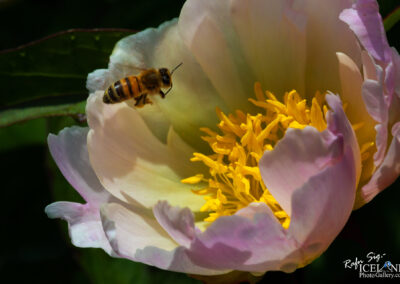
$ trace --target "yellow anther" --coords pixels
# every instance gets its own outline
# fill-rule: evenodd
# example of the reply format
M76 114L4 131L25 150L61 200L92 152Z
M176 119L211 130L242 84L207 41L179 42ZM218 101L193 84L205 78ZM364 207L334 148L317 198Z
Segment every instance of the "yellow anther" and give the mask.
M217 142L213 142L211 146L213 151L216 153L224 155L229 155L232 147L229 147L229 145L220 144Z
M364 161L365 161L372 156L373 152L377 151L376 150L375 143L373 142L367 142L362 145L360 150L361 156L361 160Z
M197 175L184 179L182 179L181 182L187 184L196 184L202 181L203 179L204 181L204 175L202 174L195 174Z
M313 98L312 102L310 118L311 120L311 126L313 126L319 130L320 131L324 130L327 126L325 119L320 106L318 102L317 98Z
M267 100L266 102L274 107L274 109L277 113L281 113L285 114L287 113L286 108L286 106L280 102L279 101L271 100Z
M275 120L274 120L267 125L265 129L264 128L261 132L257 137L257 142L259 143L263 143L264 140L268 138L270 134L272 129L277 126L280 121L281 121L282 117L281 115L278 115Z
M292 116L299 124L305 124L306 122L305 114L301 112L302 111L298 108L298 104L300 101L299 95L294 91L292 91L288 94L287 99L287 111L288 115Z
M235 134L240 137L243 135L243 130L237 125L236 125L231 121L229 119L219 108L216 109L218 117L220 118L222 123L222 127L225 126L226 130Z
M203 132L210 136L216 136L219 134L215 132L208 128L204 127L200 128L201 129L199 130Z
M265 99L261 85L259 82L256 82L254 85L254 90L256 97L258 101L264 101Z
M194 190L192 188L192 192L195 194L200 195L205 195L210 193L210 190L208 188L204 188L206 189Z
M215 161L211 158L200 153L193 153L194 157L190 159L192 160L190 161L201 161L210 168L217 172L218 173L223 173L227 171L227 166L224 165Z
M243 175L251 175L255 180L260 181L261 181L261 177L259 169L259 167L242 166L241 169Z
M258 101L251 98L249 98L249 101L253 104L258 107L264 108L265 110L269 110L274 112L276 111L276 107L273 105L264 101Z
M268 99L275 101L279 101L277 99L271 92L267 91L265 93Z
M289 124L288 128L304 129L304 128L309 125L299 123L298 121L293 121Z
M223 136L217 135L216 138L217 141L222 143L235 144L236 142L236 141L235 137L234 137L230 135L225 135Z
M356 131L360 129L364 126L365 123L364 122L360 122L358 123L352 124L352 127L354 131Z

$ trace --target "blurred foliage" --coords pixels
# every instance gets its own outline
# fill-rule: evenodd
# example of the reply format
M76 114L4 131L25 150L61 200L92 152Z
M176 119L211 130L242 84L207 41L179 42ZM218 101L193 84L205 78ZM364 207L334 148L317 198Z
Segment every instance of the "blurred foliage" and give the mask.
M0 95L0 125L6 125L40 116L52 116L56 111L61 115L74 115L76 119L61 117L42 118L24 122L0 129L0 171L2 175L3 201L0 211L2 217L3 233L0 238L4 246L0 255L0 274L4 283L55 283L88 283L200 283L183 274L165 271L123 259L113 259L99 249L77 249L70 244L66 223L48 219L43 211L45 206L55 200L83 201L62 176L48 152L46 141L49 132L56 133L64 127L75 125L85 126L75 114L82 113L86 96L85 82L87 74L97 68L105 68L114 42L127 33L81 32L64 33L51 37L52 41L41 41L36 44L0 53L0 81L2 88ZM140 30L150 26L156 26L165 21L178 16L184 1L142 0L99 0L95 1L65 0L9 0L0 2L0 49L9 49L52 34L73 28L118 28ZM359 280L356 271L343 269L343 260L350 258L362 258L370 251L387 254L394 263L400 263L400 230L399 224L400 209L397 203L400 198L400 182L398 181L363 208L354 212L343 231L324 254L310 265L291 274L279 272L268 272L260 283L278 282L283 283L333 283ZM399 4L399 0L380 0L381 15L387 16ZM390 43L400 49L398 38L399 22L387 32Z
M0 102L0 120L0 127L39 117L67 115L77 117L85 113L85 103L87 96L86 82L87 74L96 69L108 67L108 59L116 41L132 33L132 31L124 30L72 30L50 36L34 43L0 53L0 85L13 87L8 89L7 93L2 95Z

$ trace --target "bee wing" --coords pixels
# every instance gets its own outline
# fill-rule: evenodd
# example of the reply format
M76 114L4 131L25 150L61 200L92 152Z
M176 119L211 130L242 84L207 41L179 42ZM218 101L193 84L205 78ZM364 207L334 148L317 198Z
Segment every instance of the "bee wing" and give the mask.
M132 72L131 70L139 72L149 69L149 68L139 66L131 64L119 63L113 63L112 66L109 66L113 69L115 69L121 71L128 70Z
M110 73L113 75L112 78L115 81L125 77L130 76L138 75L138 74L147 69L140 66L128 64L118 63L111 63L109 66Z

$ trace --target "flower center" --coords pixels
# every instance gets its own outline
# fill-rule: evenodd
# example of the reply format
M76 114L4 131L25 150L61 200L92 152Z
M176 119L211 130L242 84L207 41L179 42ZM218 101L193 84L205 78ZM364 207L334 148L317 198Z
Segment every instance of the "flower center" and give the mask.
M210 146L214 153L210 155L199 153L194 153L191 162L201 161L209 168L209 176L205 177L202 173L182 180L185 184L194 184L203 183L205 187L198 190L192 190L195 194L204 195L205 202L200 211L210 213L205 220L211 222L221 216L231 215L253 202L264 202L269 206L284 228L289 228L290 218L267 189L262 180L258 165L260 159L265 151L270 151L283 136L288 128L303 128L307 126L312 126L322 132L326 127L325 113L328 109L324 102L324 95L317 92L310 105L294 90L285 94L282 103L271 92L263 92L259 83L255 83L256 100L250 98L249 101L264 111L255 115L246 114L239 110L232 114L226 115L217 107L217 114L220 120L218 127L221 133L215 132L208 128L200 128L207 135L202 137Z

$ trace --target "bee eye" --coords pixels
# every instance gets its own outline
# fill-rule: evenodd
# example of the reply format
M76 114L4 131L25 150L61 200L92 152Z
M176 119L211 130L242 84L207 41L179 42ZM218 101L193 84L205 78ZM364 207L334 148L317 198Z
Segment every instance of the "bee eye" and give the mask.
M165 75L162 75L162 80L163 84L168 85L170 85L170 76L166 75L168 74L163 74Z

